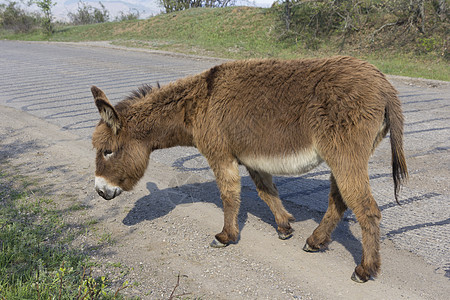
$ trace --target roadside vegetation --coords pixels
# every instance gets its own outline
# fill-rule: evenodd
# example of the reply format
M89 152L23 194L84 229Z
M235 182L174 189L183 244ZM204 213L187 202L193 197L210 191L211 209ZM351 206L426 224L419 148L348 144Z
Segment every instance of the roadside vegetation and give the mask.
M104 276L92 276L92 267L96 265L88 259L87 255L78 250L73 249L68 245L82 232L70 230L70 226L62 220L62 213L66 214L83 208L79 206L73 207L65 211L58 210L51 198L41 196L37 184L26 177L8 174L2 166L0 173L0 234L0 299L124 299L120 295L120 290L127 287L126 284L117 290L111 290L108 278Z
M85 42L90 41L109 41L119 45L235 59L276 57L281 58L319 57L335 55L352 55L372 62L384 72L390 74L450 81L450 53L449 49L450 21L448 3L441 0L308 0L281 0L269 8L234 7L232 1L212 1L160 0L161 5L167 12L144 20L139 18L139 12L130 12L112 20L104 6L98 10L80 1L77 12L69 13L70 23L55 23L52 35L45 34L44 30L23 16L23 12L17 9L17 20L30 25L11 26L5 13L11 10L11 3L0 8L1 31L0 38L24 40L40 40Z

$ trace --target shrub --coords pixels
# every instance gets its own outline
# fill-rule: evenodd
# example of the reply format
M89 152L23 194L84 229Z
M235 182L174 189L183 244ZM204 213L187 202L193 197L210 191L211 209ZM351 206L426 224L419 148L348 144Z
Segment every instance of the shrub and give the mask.
M78 4L78 8L76 13L68 13L68 16L71 22L75 25L79 25L99 23L103 23L109 21L109 12L101 2L99 2L100 8L93 7L85 2L79 1Z
M8 30L12 30L16 33L22 32L23 33L28 32L37 27L40 23L40 19L38 15L28 13L19 7L17 2L11 1L6 4L0 4L0 24L1 28Z
M397 50L401 48L404 52L419 53L435 53L444 58L448 58L448 38L438 38L448 36L449 20L449 11L443 0L280 0L272 7L279 15L278 29L279 37L300 44L305 48L317 50L322 44L332 45L342 51L347 44L353 44L353 48L373 50Z
M122 21L136 20L139 19L140 15L140 12L136 9L129 9L131 10L127 13L125 13L121 11L119 14L119 16L116 16L115 21L119 22Z

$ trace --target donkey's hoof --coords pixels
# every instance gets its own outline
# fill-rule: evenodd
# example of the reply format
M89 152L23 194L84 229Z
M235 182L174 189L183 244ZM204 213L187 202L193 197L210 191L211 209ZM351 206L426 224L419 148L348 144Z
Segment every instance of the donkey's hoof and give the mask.
M293 233L292 232L288 233L283 233L279 232L278 235L279 239L284 240L291 238L293 235Z
M224 244L219 241L215 238L210 244L211 247L216 248L222 248L228 246L228 244Z
M364 283L368 281L368 279L363 279L354 271L351 277L352 280L358 283Z
M312 247L307 243L306 242L303 248L304 251L307 252L319 252L320 249L318 248L314 248Z

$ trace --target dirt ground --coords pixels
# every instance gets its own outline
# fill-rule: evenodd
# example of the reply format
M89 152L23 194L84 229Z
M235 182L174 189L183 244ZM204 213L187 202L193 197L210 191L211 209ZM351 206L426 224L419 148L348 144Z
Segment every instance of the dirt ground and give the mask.
M70 207L76 204L84 205L85 209L73 211L63 217L73 230L85 229L72 246L87 252L99 265L95 272L109 275L117 288L127 281L132 284L121 294L148 299L168 299L175 287L179 274L181 279L174 295L186 294L179 299L446 299L450 293L449 281L442 271L427 263L419 256L396 247L388 238L381 243L382 272L376 279L363 284L354 283L350 277L361 256L360 229L358 224L350 220L342 221L334 235L339 240L330 244L327 250L319 253L307 253L301 250L305 241L317 225L322 215L293 204L286 203L288 209L297 219L292 225L295 231L291 239L283 241L278 239L273 216L262 201L243 201L239 219L242 232L238 243L219 250L208 246L214 234L220 231L223 223L223 214L215 183L201 178L194 173L183 173L152 160L145 176L134 190L110 201L103 200L93 191L94 152L89 142L42 120L11 108L0 106L0 167L14 172L37 178L42 186L61 207Z

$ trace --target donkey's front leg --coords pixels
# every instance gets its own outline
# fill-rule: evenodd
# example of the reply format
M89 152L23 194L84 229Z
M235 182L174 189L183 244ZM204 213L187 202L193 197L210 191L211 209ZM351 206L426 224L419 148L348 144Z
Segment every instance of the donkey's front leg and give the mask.
M221 197L223 203L224 217L224 226L222 232L215 235L215 239L211 244L212 247L225 247L231 242L236 242L239 234L238 215L240 204L240 189L241 191L240 179L237 160L233 159L228 160L223 160L219 162L211 163L210 164L215 174L217 184L220 191Z

